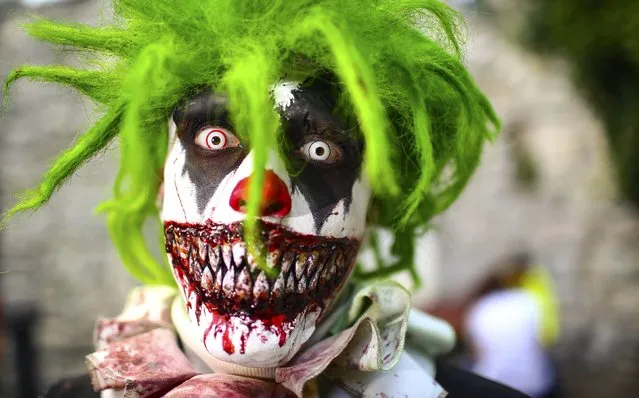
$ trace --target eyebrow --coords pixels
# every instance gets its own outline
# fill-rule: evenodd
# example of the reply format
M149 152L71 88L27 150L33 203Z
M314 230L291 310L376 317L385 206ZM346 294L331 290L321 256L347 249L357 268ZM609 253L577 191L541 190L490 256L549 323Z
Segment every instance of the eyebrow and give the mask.
M301 93L294 98L292 104L302 105L303 110L296 106L290 106L286 109L278 111L282 118L301 127L299 131L303 136L317 135L322 137L335 139L339 141L358 140L357 136L353 134L355 127L346 127L344 122L334 112L328 108L324 98L316 98L317 101L310 102L304 97L308 95L319 94L300 88ZM215 122L231 128L231 123L228 108L228 98L224 95L207 90L190 99L177 109L174 115L174 120L179 126L181 122Z
M356 137L352 134L354 129L346 126L347 122L340 117L328 103L325 98L316 97L322 93L298 89L291 103L285 110L280 110L280 113L285 121L300 128L300 132L304 136L314 135L341 140L355 139ZM309 96L315 97L309 100Z
M351 137L350 131L342 126L336 118L332 117L323 117L309 112L304 115L304 132L306 135L310 135L314 134L322 136L338 137L347 139Z
M208 91L197 95L176 110L174 117L176 123L183 121L205 121L218 120L228 122L228 100L225 96Z

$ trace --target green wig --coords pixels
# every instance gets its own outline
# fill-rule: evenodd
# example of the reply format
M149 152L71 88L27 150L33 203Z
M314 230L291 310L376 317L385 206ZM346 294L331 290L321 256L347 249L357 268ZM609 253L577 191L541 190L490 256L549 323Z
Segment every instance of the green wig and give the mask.
M328 72L335 76L347 105L365 141L364 171L374 191L371 225L395 228L396 238L392 253L398 257L395 264L378 264L378 269L365 276L372 277L403 270L413 270L413 236L457 198L478 164L485 139L493 138L500 127L493 110L464 66L460 48L460 16L439 0L113 0L115 17L111 23L96 27L41 19L26 26L27 33L36 38L83 52L91 68L81 70L63 66L24 66L12 72L5 83L5 91L21 77L71 86L101 105L104 114L76 143L56 160L38 187L27 193L7 215L22 211L39 209L75 171L119 136L121 163L112 199L100 207L107 215L110 234L129 272L145 284L174 284L168 265L155 259L144 240L142 227L149 218L158 218L156 200L166 153L169 118L180 102L205 86L228 95L234 128L253 149L255 168L249 193L248 230L257 215L267 150L277 147L282 129L270 95L270 87L279 80Z

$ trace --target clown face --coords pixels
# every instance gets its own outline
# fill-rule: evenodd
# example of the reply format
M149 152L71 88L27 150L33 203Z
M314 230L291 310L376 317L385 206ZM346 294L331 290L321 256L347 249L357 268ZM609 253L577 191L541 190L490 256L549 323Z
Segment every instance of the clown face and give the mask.
M371 190L361 174L363 143L335 111L335 97L328 82L316 82L306 85L286 81L273 87L274 104L282 118L284 142L280 152L273 150L266 165L260 221L262 240L267 253L267 265L277 271L276 276L269 278L247 252L243 224L246 218L246 201L249 181L254 170L252 149L240 140L229 120L226 97L210 91L203 92L189 100L178 109L173 118L176 131L166 164L163 209L167 250L175 277L182 290L190 320L207 352L218 360L251 367L274 367L288 362L309 338L352 272L364 231Z

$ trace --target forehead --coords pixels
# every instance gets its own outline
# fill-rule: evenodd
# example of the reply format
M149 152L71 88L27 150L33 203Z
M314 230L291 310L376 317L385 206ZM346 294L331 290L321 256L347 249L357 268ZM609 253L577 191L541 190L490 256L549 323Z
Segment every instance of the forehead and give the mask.
M283 81L273 86L272 93L276 108L281 112L284 117L292 113L299 112L300 108L305 109L313 109L317 111L328 111L332 112L336 109L337 99L339 95L338 86L330 80L320 79L315 79L306 83L291 81Z
M339 95L338 86L330 80L317 78L306 82L282 81L272 86L271 92L274 106L283 119L290 121L300 120L311 121L321 121L332 124L333 127L348 128L343 117L339 116L337 106ZM229 98L223 93L208 88L189 98L178 107L174 114L174 121L178 124L183 121L190 121L218 119L229 119L228 110Z

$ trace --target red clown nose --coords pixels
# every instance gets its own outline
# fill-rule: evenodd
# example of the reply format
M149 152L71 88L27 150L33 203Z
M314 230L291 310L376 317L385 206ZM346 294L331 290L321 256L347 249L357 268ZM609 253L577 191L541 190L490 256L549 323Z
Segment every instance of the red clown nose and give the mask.
M291 198L286 184L271 170L265 170L264 182L261 205L261 216L265 216L284 217L291 211ZM247 204L250 176L238 182L231 195L229 203L232 209L238 212L246 213L248 208Z

